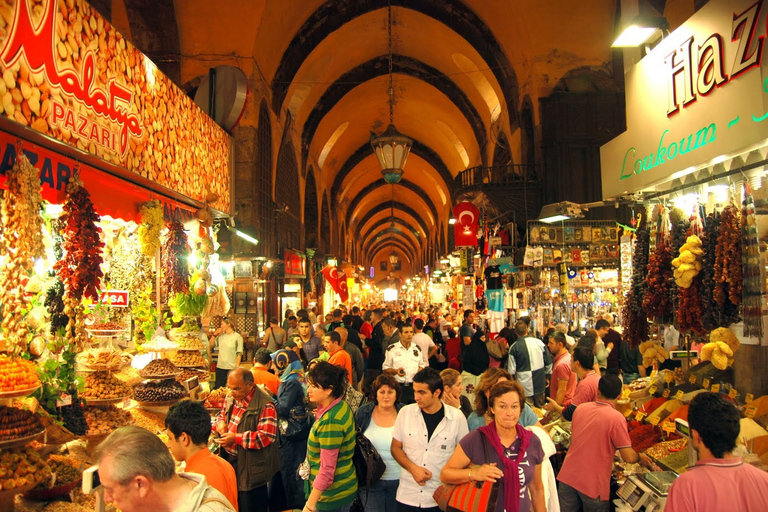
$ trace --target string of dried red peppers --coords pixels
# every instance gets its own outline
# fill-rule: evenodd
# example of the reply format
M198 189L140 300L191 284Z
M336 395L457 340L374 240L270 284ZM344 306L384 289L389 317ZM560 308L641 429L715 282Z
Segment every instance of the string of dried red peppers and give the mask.
M174 221L168 224L168 234L162 249L163 265L163 290L167 297L172 298L178 293L189 293L189 280L190 274L188 260L190 249L185 231L181 222Z

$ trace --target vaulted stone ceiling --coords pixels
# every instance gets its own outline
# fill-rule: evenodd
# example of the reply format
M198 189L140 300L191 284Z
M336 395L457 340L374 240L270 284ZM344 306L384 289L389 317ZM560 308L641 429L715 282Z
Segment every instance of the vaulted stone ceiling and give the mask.
M140 46L182 84L193 84L213 66L224 64L240 67L250 78L250 101L240 127L257 127L261 101L265 100L271 111L273 155L277 155L287 142L295 149L301 182L302 222L312 217L311 226L329 225L323 205L329 203L331 232L327 250L360 265L367 265L395 249L414 264L426 264L447 247L449 211L456 196L455 178L463 169L493 163L495 142L501 138L509 141L512 161L521 163L521 139L540 140L538 104L568 72L582 68L612 72L610 47L617 21L617 0L391 0L393 25L394 119L397 129L415 140L402 182L393 188L384 183L369 144L370 132L382 132L388 123L388 0L220 0L114 0L110 5L113 24L136 41L131 32L152 25L153 12L171 13L177 22L172 31L156 33L157 38L171 38L158 50L148 42ZM524 104L533 105L534 133L521 134L520 112ZM311 167L319 200L306 201L303 183ZM275 188L284 182L273 159ZM318 211L304 211L303 204L317 205ZM538 150L527 164L542 161ZM395 225L390 229L392 211Z

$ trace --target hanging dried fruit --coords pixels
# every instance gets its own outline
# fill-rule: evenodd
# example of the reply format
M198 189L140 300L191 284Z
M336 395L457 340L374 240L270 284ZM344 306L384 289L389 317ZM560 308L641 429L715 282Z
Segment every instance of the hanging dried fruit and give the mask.
M163 206L158 200L154 199L150 201L142 204L140 208L140 213L142 222L139 228L139 237L141 244L142 253L146 256L154 258L158 249L160 248L160 233L164 223Z
M672 313L672 305L669 292L671 285L674 281L671 268L672 252L670 247L666 240L662 239L656 244L656 249L650 257L647 269L646 286L647 286L643 303L643 307L648 317L658 317L661 319L667 319Z
M716 247L714 273L714 280L715 286L713 292L714 299L719 307L724 308L728 301L737 306L742 303L742 231L739 211L735 206L729 205L722 211L720 230Z
M747 184L742 214L742 232L743 246L742 259L743 269L742 273L743 279L744 335L752 337L759 340L763 340L762 298L764 290L764 281L761 277L760 256L754 200L751 189Z
M704 329L708 330L712 330L721 325L730 325L733 321L726 322L723 318L726 312L722 311L716 304L713 299L713 295L715 286L714 279L714 264L718 237L720 226L720 216L719 212L712 212L706 219L705 230L702 238L704 254L702 256L701 286L700 291L702 298L702 317L701 322ZM736 313L738 318L738 309Z
M67 186L67 197L63 207L63 213L60 219L63 224L62 234L64 239L62 246L65 252L64 257L54 265L58 277L64 283L67 297L79 302L84 297L98 300L98 292L102 275L101 265L103 261L101 250L104 245L100 238L101 229L95 224L99 219L89 194L79 177L74 176Z
M626 333L624 337L631 347L636 347L649 339L649 326L647 320L647 315L643 307L643 302L647 287L645 278L647 271L649 252L650 231L644 216L636 231L636 240L633 255L633 261L632 284L629 292L625 300L624 317L627 322Z
M168 226L169 231L162 251L163 281L163 292L168 298L172 297L177 293L187 293L189 290L189 280L190 274L188 260L190 250L186 234L182 223L178 221L173 221Z
M2 252L7 255L4 267L0 270L0 302L3 306L2 328L10 349L17 353L26 350L30 332L24 320L28 307L24 292L23 279L27 277L33 268L35 259L44 256L41 209L42 205L41 184L38 172L31 164L25 155L19 151L15 164L7 173L6 189L2 206Z

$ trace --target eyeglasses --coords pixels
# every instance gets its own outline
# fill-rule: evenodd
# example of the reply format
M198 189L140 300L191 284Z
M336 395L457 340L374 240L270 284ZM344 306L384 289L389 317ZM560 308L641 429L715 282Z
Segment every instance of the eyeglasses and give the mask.
M511 459L515 456L511 449L509 448L505 448L504 453L505 457Z

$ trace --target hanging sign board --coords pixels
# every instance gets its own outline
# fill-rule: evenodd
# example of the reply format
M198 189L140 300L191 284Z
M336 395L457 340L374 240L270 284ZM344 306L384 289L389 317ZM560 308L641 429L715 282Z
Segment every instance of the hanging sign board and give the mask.
M306 259L303 254L295 251L286 250L284 259L285 267L285 276L306 277L305 263Z
M666 181L682 178L699 167L710 165L713 159L722 155L737 154L765 140L768 123L768 89L764 81L768 75L768 61L765 57L766 17L768 2L749 0L712 0L660 43L625 74L627 131L601 147L602 196L607 199L642 190Z
M227 213L230 208L230 137L147 58L120 34L84 0L32 2L28 0L0 0L0 12L5 26L0 33L1 116L108 162L191 198L202 201L208 191L219 194L212 206Z

